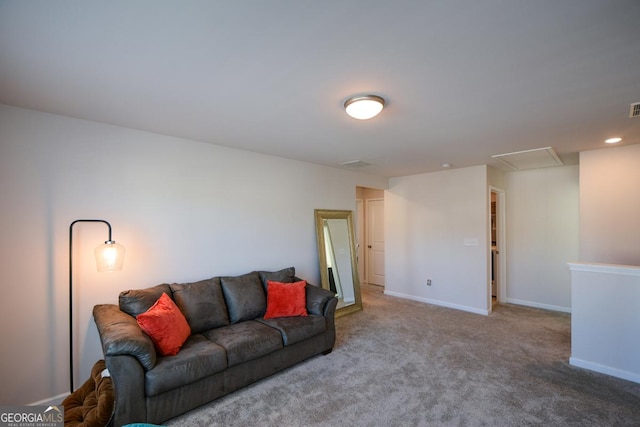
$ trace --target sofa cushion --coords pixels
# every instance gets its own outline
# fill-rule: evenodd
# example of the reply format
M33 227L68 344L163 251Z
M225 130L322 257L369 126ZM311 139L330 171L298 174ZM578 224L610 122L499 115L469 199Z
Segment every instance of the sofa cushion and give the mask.
M267 303L267 307L264 319L284 317L307 316L306 303L306 296L305 292L306 280L290 283L284 283L268 280Z
M197 334L190 337L184 344L179 354L173 357L160 357L155 367L145 373L145 388L148 396L154 396L190 383L222 371L227 367L225 350L220 346L212 342L201 335Z
M179 284L171 284L170 286L173 296L175 302L185 316L193 334L200 333L211 329L229 324L229 320L226 306L220 283L220 279L218 277L193 283Z
M165 356L177 354L185 341L191 334L190 328L184 316L174 302L167 294L163 293L155 304L147 311L138 315L136 319L141 328L146 334L150 336L160 354Z
M202 334L208 339L221 346L226 350L228 366L236 365L246 361L252 360L282 348L283 344L282 336L279 331L264 324L257 321L243 321L243 322L230 325L208 331Z
M226 304L228 309L229 319L232 324L247 320L251 320L262 316L266 309L266 296L258 272L252 272L240 276L226 277L221 277L220 279Z
M289 268L282 269L278 271L258 271L261 280L265 291L266 292L268 285L268 281L274 281L284 283L291 283L297 281L295 275L295 267L287 267Z
M322 316L313 315L305 317L286 317L270 319L259 319L260 322L278 330L282 335L284 346L290 345L311 337L317 335L326 331L326 319Z
M158 300L162 293L165 293L171 297L171 290L169 284L160 284L150 288L124 291L119 294L119 306L121 310L135 317L146 311Z

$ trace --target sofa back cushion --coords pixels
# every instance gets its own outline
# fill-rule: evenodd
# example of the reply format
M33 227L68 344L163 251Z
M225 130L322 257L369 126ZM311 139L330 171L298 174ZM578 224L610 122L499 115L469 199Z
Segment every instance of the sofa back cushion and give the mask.
M170 287L176 304L180 309L184 315L191 329L192 333L196 334L229 324L229 320L227 309L220 282L220 278L217 277L192 283L178 284L171 284Z
M172 294L169 284L161 284L150 288L124 291L119 294L119 306L121 310L135 317L142 313L147 311L160 297L165 292L170 298Z
M296 282L295 269L294 267L287 267L289 268L282 269L278 271L258 271L258 273L262 282L265 292L267 292L268 286L268 281L271 281L283 283L291 283Z
M232 324L245 320L251 320L263 316L266 310L266 295L258 272L253 272L238 276L234 276L220 277L221 284L226 304L228 309L229 319Z

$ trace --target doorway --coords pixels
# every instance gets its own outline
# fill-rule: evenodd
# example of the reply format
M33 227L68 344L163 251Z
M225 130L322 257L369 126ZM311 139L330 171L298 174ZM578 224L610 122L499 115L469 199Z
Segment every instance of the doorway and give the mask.
M490 271L488 287L488 302L489 311L490 313L494 304L507 302L506 272L506 245L505 241L506 227L506 219L505 191L495 187L490 187L490 222L489 227L490 231L489 248L490 258L489 262L490 266Z
M383 287L385 283L384 248L384 190L361 187L356 187L356 233L359 246L357 250L359 257L358 269L360 274L360 282Z

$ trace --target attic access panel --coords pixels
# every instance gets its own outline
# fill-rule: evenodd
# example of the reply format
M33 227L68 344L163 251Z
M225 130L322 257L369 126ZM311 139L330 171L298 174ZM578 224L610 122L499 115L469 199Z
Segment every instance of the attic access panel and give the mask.
M563 165L563 163L554 151L552 147L541 148L521 151L496 155L491 156L509 167L514 170L519 170L543 168Z

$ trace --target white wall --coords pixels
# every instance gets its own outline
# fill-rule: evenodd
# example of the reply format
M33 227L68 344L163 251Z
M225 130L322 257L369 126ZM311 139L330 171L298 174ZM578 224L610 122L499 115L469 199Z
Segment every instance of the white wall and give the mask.
M640 383L640 342L638 335L640 320L640 311L637 306L640 299L640 267L630 267L617 265L596 263L571 263L572 283L571 355L570 362L573 365Z
M505 172L501 170L497 169L493 167L487 167L488 177L488 183L492 186L501 189L505 189Z
M640 382L640 342L637 337L640 326L640 267L640 155L640 144L602 149L580 153L580 239L579 262L571 265L574 310L572 314L572 349L571 364L633 381Z
M566 166L505 173L506 194L507 302L569 312L571 308L571 277L566 262L578 260L579 244L579 166Z
M283 159L186 140L0 105L0 192L3 201L0 216L0 266L4 307L0 312L0 332L3 343L0 365L2 404L26 404L62 394L68 391L68 225L77 218L100 218L111 222L114 240L127 248L124 271L106 274L96 272L92 249L107 238L107 229L101 224L79 224L74 227L75 339L77 346L78 384L88 377L91 365L102 356L91 314L93 304L116 303L119 291L167 282L191 281L224 274L239 274L255 269L277 269L293 265L300 276L319 284L319 273L313 209L354 209L355 186L386 188L387 180L379 177Z
M387 293L476 312L488 311L486 271L491 267L487 263L488 221L488 184L503 188L506 193L506 224L507 302L563 311L571 311L571 278L566 262L578 259L579 215L579 166L571 166L504 173L485 166L473 168L461 169L391 179L389 190L385 193ZM464 239L477 239L478 247L464 246ZM430 288L425 283L428 277L434 281Z
M580 153L580 261L608 263L640 266L640 145L631 145L584 152Z
M484 314L488 313L487 289L489 252L488 247L488 187L486 166L473 167L390 179L389 190L385 192L385 257L386 279L385 293ZM432 286L426 286L427 277L432 279Z

